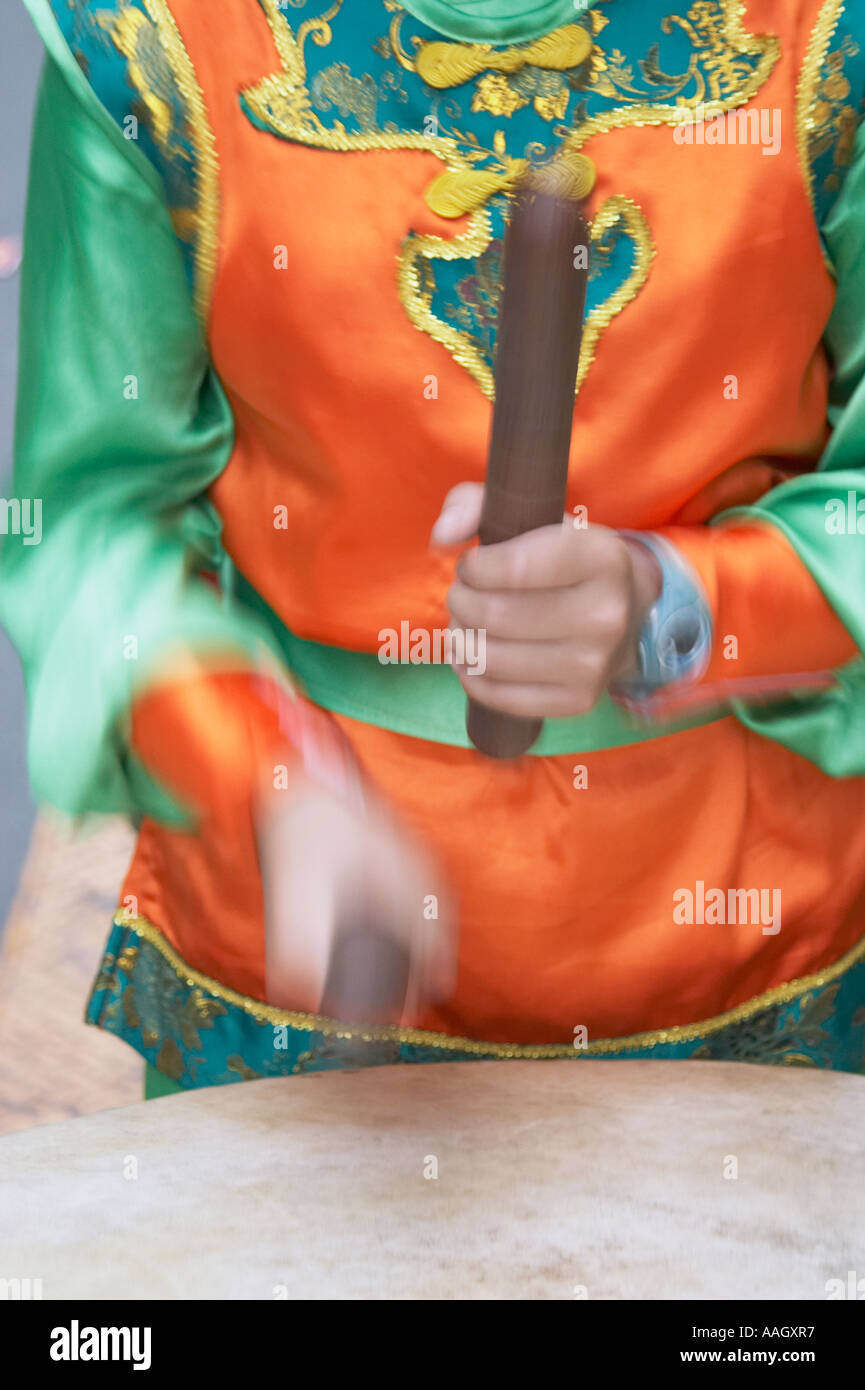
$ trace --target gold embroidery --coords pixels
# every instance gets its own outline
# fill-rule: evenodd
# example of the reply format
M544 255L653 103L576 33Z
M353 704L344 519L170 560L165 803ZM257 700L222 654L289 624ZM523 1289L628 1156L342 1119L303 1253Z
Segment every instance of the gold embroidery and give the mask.
M536 189L561 197L581 201L588 197L594 187L596 180L596 170L593 161L583 154L565 154L540 167L529 169L527 181Z
M625 104L580 126L581 143L599 133L622 126L663 124L682 119L682 111L709 102L718 113L747 102L761 88L780 54L777 37L748 35L743 26L744 6L735 0L696 0L685 16L671 15L662 20L662 31L669 34L676 27L688 36L693 50L686 71L675 78L662 72L654 48L639 66L646 83L641 86L634 79L632 64L617 50L607 53L581 28L583 53L571 66L578 66L589 60L587 90ZM544 66L526 50L508 50L502 63L493 63L491 54L478 47L475 71L493 67L506 76L480 79L471 108L507 117L529 101L522 77L509 76L524 64L515 64L518 56L535 67ZM404 67L418 71L431 86L455 85L467 79L461 67L452 69L453 83L435 79L421 71L420 55L426 50L420 45L416 61L411 59L400 43L401 14L390 24L393 54ZM534 98L535 108L544 119L563 119L571 92L563 84ZM610 20L593 10L592 32L597 35ZM658 98L665 92L669 100L665 106ZM450 45L429 45L437 50Z
M219 172L214 138L195 71L166 0L142 0L169 64L182 100L195 154L196 178L196 206L194 212L195 306L201 321L206 319L217 259L218 237ZM154 122L154 133L161 144L166 137L162 100L149 85L147 73L130 62L129 71ZM141 33L141 25L148 22L140 12L128 9L118 17L117 44L128 58ZM189 232L189 212L180 209L180 226ZM140 14L140 22L131 18L136 14ZM171 144L163 146L170 155Z
M135 1000L135 988L133 984L129 984L123 992L121 998L122 1009L125 1023L128 1028L135 1029L139 1028L141 1023Z
M550 1059L576 1056L573 1043L551 1044L517 1044L488 1042L418 1029L393 1026L355 1028L318 1015L284 1010L249 998L190 968L148 919L117 916L116 925L130 929L156 949L183 982L240 1009L260 1024L289 1026L300 1031L319 1033L323 1036L377 1042L395 1042L481 1056L521 1059ZM865 937L835 963L817 972L772 988L719 1015L697 1023L652 1030L623 1037L606 1039L588 1044L578 1055L600 1056L692 1042L749 1019L772 1006L793 1003L811 991L822 989L865 959ZM167 1039L156 1061L157 1068L178 1081L184 1068L177 1044Z
M166 1037L157 1056L155 1063L156 1068L176 1082L180 1082L185 1068L182 1055L179 1048L174 1040Z
M518 110L522 109L531 102L538 115L547 122L564 120L572 91L571 85L560 74L530 70L511 77L498 74L487 74L476 82L471 107L474 112L483 112L508 119Z
M117 967L128 976L131 976L135 968L139 952L137 947L126 947L120 954L117 960Z
M824 0L811 35L797 86L795 119L797 144L801 168L810 200L814 207L814 179L811 161L811 137L821 122L822 113L817 110L818 85L831 40L844 7L844 0Z
M546 121L562 120L565 116L570 97L570 90L566 83L560 79L549 78L544 82L544 75L539 75L540 79L537 83L537 90L533 100L534 109Z
M311 108L303 43L311 31L320 45L331 41L330 21L340 9L340 0L320 19L306 21L294 35L276 0L260 0L281 62L281 70L242 90L243 100L264 128L313 147L342 151L401 149L429 152L444 163L447 173L438 176L426 191L429 205L442 216L470 215L465 232L452 238L411 234L405 241L398 257L398 289L410 321L447 349L491 400L494 394L493 373L471 336L441 319L432 311L432 294L423 262L479 257L490 245L491 223L482 201L509 190L521 167L520 161L501 161L497 170L474 169L471 150L465 151L452 135L390 130L350 134L339 121L327 128ZM650 102L651 92L634 92L634 102L585 120L564 138L561 153L574 157L592 137L621 127L681 124L683 106L696 122L698 102L710 100L717 114L748 102L765 82L778 59L780 48L777 36L749 34L744 28L744 0L696 0L685 17L669 15L661 25L666 34L676 26L688 34L694 49L687 73L674 84L677 103ZM593 236L603 237L620 218L638 233L635 267L624 284L589 315L577 383L581 384L594 358L599 335L636 295L646 279L653 254L651 238L644 216L631 200L617 196L600 207L593 222ZM402 46L400 31L405 12L398 11L390 23L389 42L394 58L404 68L414 72L416 61ZM622 98L624 77L608 63L596 80L608 83L613 94ZM641 65L651 84L659 86L666 82L655 58ZM689 96L682 95L688 82L694 87ZM594 33L604 26L593 22Z
M472 163L462 152L452 136L409 131L390 131L350 134L338 121L328 130L310 106L302 44L308 28L302 25L295 38L276 0L260 0L282 64L281 71L242 90L243 100L261 123L287 138L319 148L342 151L381 149L412 149L429 153L443 162L450 174L475 174ZM471 214L466 232L450 239L429 235L408 238L399 256L398 281L404 304L413 322L446 346L463 366L477 357L472 344L463 352L463 335L438 320L422 301L418 293L416 263L420 256L437 256L445 260L467 258L481 254L490 242L491 232L488 213L482 208ZM329 29L321 22L318 30L320 43Z
M631 200L617 194L603 202L590 223L591 248L604 248L610 233L618 225L622 223L635 244L635 263L628 277L606 300L587 315L583 336L577 380L578 391L594 361L600 336L614 319L636 296L646 281L655 250L648 224L641 208ZM446 257L443 248L450 244L435 237L418 237L405 244L400 257L400 296L412 321L420 328L448 348L454 357L474 378L486 396L494 399L494 375L486 359L471 336L436 316L431 309L432 294L421 268L422 259L456 258L464 254L463 250L455 251L453 257ZM480 256L487 248L490 238L488 230L474 254Z
M800 162L810 201L816 214L815 161L833 147L833 170L825 178L823 186L827 192L836 192L840 187L839 169L851 164L859 121L857 108L848 102L850 84L843 71L846 58L859 54L859 46L849 35L845 36L836 51L829 53L828 49L843 10L843 0L829 0L821 11L811 37L797 88L796 107L797 144Z
M578 391L593 362L600 337L612 321L637 295L647 280L655 249L648 224L642 209L634 202L620 194L605 201L592 219L590 229L591 245L605 253L609 250L609 235L619 223L623 223L634 243L635 259L631 273L603 304L596 306L586 317L581 348L577 380Z
M315 104L319 110L326 110L335 105L342 117L353 115L363 130L374 130L377 123L378 90L373 79L366 73L362 79L355 78L345 63L337 63L321 71L313 83Z
M235 1054L226 1058L226 1063L228 1070L235 1073L244 1081L259 1079L259 1073L247 1065L240 1056Z
M819 122L819 116L815 118L818 84L830 43L844 7L844 0L824 0L811 36L797 86L796 101L796 133L799 158L810 201L814 207L814 184L810 145L812 133Z
M499 172L489 170L447 171L438 176L427 188L424 198L431 210L444 218L455 219L475 210L495 194L508 191L529 166L525 159L507 159Z
M782 1023L779 1017L783 1004L764 1011L751 1022L739 1027L731 1039L721 1037L714 1042L708 1042L692 1054L692 1060L710 1060L720 1057L733 1061L753 1061L766 1064L777 1063L787 1066L818 1066L816 1059L803 1052L790 1050L793 1043L810 1047L821 1059L824 1065L830 1065L832 1037L825 1026L832 1018L841 984L837 981L816 992L808 991L800 997L798 1017L788 1014Z
M124 0L116 15L105 14L100 18L110 29L114 43L127 60L129 78L137 89L149 118L154 137L165 152L171 156L177 151L173 137L173 116L169 80L162 72L162 52L157 33L148 15Z
M517 110L521 109L529 104L529 98L521 93L500 74L488 74L477 82L471 108L475 112L486 112L493 115L508 118Z
M187 999L179 1016L178 1021L183 1044L189 1050L201 1050L201 1042L199 1030L206 1030L213 1027L212 1019L224 1015L226 1011L221 1002L202 993L201 989L194 989Z
M662 32L669 33L677 26L690 37L694 50L685 76L672 85L676 103L647 102L648 93L633 88L629 77L630 67L621 69L624 75L617 76L614 67L608 64L592 85L594 90L614 98L634 93L634 105L620 106L582 122L566 140L567 148L580 149L588 140L614 129L683 123L683 108L697 124L699 105L711 103L713 114L720 114L749 102L767 80L781 53L778 36L748 33L744 27L744 0L698 0L684 16L671 15L662 20ZM642 64L643 71L653 78L654 86L665 82L655 60ZM682 95L688 83L694 83L690 96ZM742 60L742 55L758 60L753 65Z
M417 49L413 66L418 75L431 87L439 89L457 86L483 72L514 73L526 65L563 71L580 66L591 53L592 41L586 29L577 25L568 25L556 30L528 45L500 50L485 44L464 45L456 43L432 42L420 45Z
M533 168L527 159L513 159L504 155L504 136L497 131L496 153L502 160L497 168L464 171L447 171L436 178L427 188L424 197L431 210L444 218L457 218L478 208L495 194L509 192L518 179L528 174L533 186L579 200L589 197L596 180L596 170L593 162L582 153L565 154L555 157L547 164ZM479 157L486 157L486 152L478 150Z

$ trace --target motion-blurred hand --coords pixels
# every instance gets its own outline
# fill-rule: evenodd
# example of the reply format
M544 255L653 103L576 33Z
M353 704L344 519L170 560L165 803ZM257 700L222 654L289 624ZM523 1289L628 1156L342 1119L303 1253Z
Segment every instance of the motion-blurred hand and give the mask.
M364 805L325 789L301 773L289 789L272 795L262 809L258 830L266 915L267 1001L292 1010L319 1012L336 933L358 921L372 926L404 947L411 963L404 1019L412 1018L426 1003L449 997L454 988L456 944L452 909L441 876L425 852L378 801Z

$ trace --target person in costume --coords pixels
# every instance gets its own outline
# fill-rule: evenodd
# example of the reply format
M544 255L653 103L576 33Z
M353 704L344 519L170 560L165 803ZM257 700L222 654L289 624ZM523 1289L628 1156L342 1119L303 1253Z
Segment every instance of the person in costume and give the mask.
M865 13L843 0L520 0L220 0L25 0L48 49L35 125L23 272L15 496L42 504L42 542L8 536L0 564L0 613L23 657L30 711L30 767L36 793L69 813L120 812L139 821L139 837L86 1016L140 1051L154 1085L192 1087L329 1067L351 1063L525 1057L707 1057L860 1070L865 1062L865 389ZM585 191L591 226L589 294L576 401L566 523L496 547L474 549L490 419L502 238L519 178L558 159ZM398 1025L356 1030L319 1012L333 922L357 902L411 950L413 994ZM494 764L469 747L465 732L465 692L495 708L546 719L529 756ZM487 633L485 670L379 657L394 633L432 639L449 621Z

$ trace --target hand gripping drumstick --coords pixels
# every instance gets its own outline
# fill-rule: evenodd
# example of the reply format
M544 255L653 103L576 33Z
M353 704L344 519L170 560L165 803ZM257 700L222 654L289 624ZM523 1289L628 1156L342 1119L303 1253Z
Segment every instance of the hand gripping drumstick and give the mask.
M570 442L588 272L588 230L577 185L567 166L552 164L523 181L516 194L504 242L503 273L495 363L495 400L479 541L483 545L504 541L539 527L561 523L565 506ZM538 738L543 720L508 715L468 699L467 732L475 747L492 758L513 758L525 752Z

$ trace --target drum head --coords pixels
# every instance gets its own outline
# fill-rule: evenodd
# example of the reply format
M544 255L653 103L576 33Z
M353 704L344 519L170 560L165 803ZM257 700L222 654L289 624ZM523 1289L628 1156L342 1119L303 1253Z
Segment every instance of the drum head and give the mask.
M408 1065L247 1083L171 1097L0 1139L0 1215L5 1269L39 1274L45 1298L686 1299L828 1298L829 1284L861 1266L865 1220L865 1079L843 1074L712 1062L580 1061Z

